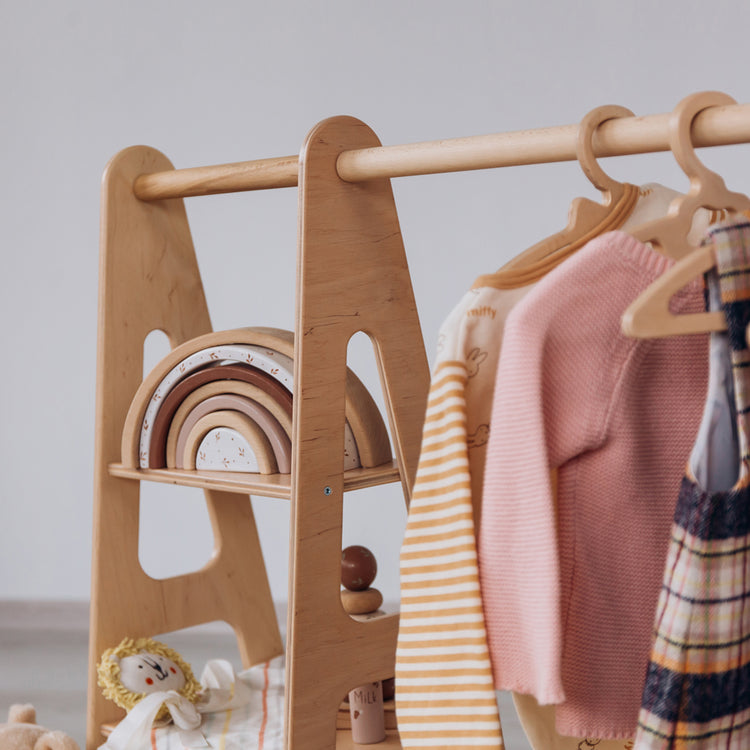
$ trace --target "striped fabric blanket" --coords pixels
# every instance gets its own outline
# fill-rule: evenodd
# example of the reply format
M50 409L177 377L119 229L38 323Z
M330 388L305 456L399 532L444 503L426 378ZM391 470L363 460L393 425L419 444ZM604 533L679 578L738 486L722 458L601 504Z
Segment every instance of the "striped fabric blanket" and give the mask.
M152 717L145 717L146 723L133 719L134 709L117 727L100 750L191 750L195 748L210 748L214 750L283 750L284 657L280 656L235 674L227 661L213 660L208 662L201 678L201 683L212 700L200 710L200 725L197 730L186 732L173 723L162 726L152 726Z
M233 709L204 714L201 730L210 747L216 750L281 750L283 746L284 658L279 657L240 672L236 679L248 688L249 701L244 705ZM148 750L184 750L174 726L164 728L152 730L152 747Z

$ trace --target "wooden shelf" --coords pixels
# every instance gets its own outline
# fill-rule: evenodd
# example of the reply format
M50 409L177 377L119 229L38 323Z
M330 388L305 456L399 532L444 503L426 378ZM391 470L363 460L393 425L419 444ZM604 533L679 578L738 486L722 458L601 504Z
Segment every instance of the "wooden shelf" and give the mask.
M291 474L278 474L266 475L246 473L167 469L133 469L118 463L109 464L109 472L111 476L122 478L172 484L213 490L244 493L252 495L289 499L291 495ZM348 491L400 481L400 475L396 461L391 462L369 469L355 469L344 472L344 491Z

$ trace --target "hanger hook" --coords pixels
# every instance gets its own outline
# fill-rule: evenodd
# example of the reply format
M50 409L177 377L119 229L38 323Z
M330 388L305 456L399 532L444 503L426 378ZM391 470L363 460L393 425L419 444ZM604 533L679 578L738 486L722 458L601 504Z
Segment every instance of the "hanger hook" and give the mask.
M576 154L579 162L586 176L595 187L606 195L608 200L612 200L612 193L621 187L621 183L608 176L599 165L594 154L593 139L595 132L602 123L608 120L621 117L633 117L634 113L627 108L617 105L603 105L593 109L584 116L579 125L576 144Z
M704 189L715 186L721 190L726 191L725 183L721 176L704 165L697 156L692 141L692 126L697 114L710 107L736 104L736 100L727 94L717 91L705 91L691 94L681 100L670 115L669 122L669 137L670 147L677 162L690 180L690 193L695 194Z

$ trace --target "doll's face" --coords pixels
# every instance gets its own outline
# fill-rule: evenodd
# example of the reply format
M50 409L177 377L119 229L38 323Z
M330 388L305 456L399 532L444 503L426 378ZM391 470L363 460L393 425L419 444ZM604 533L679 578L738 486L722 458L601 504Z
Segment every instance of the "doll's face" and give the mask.
M185 686L185 677L180 667L167 657L143 651L139 654L122 658L120 662L120 683L131 692L148 694L170 690L178 691Z

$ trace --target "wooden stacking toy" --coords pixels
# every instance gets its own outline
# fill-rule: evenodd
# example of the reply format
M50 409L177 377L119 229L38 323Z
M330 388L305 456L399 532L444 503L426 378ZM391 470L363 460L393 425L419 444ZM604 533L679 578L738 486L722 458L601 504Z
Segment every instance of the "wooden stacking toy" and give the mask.
M352 545L343 550L341 566L341 581L344 588L341 592L341 599L344 610L351 615L362 615L376 612L380 607L383 601L382 593L377 589L370 587L377 573L377 563L375 557L369 549L360 545Z
M126 418L122 442L122 464L131 468L212 471L270 474L289 474L291 470L294 350L294 333L282 329L263 327L248 327L199 336L174 349L156 365L135 394ZM363 384L350 369L346 371L346 419L344 427L343 468L347 470L377 466L391 460L391 449L385 425L374 401Z
M377 574L377 561L369 549L360 545L353 545L343 549L341 564L341 582L344 588L341 592L341 599L344 610L351 616L375 616L383 601L381 592L371 586ZM348 693L349 717L354 742L360 744L369 744L381 742L386 739L386 726L384 706L384 686L382 681L375 681L357 687ZM389 680L389 698L393 699L392 680Z

